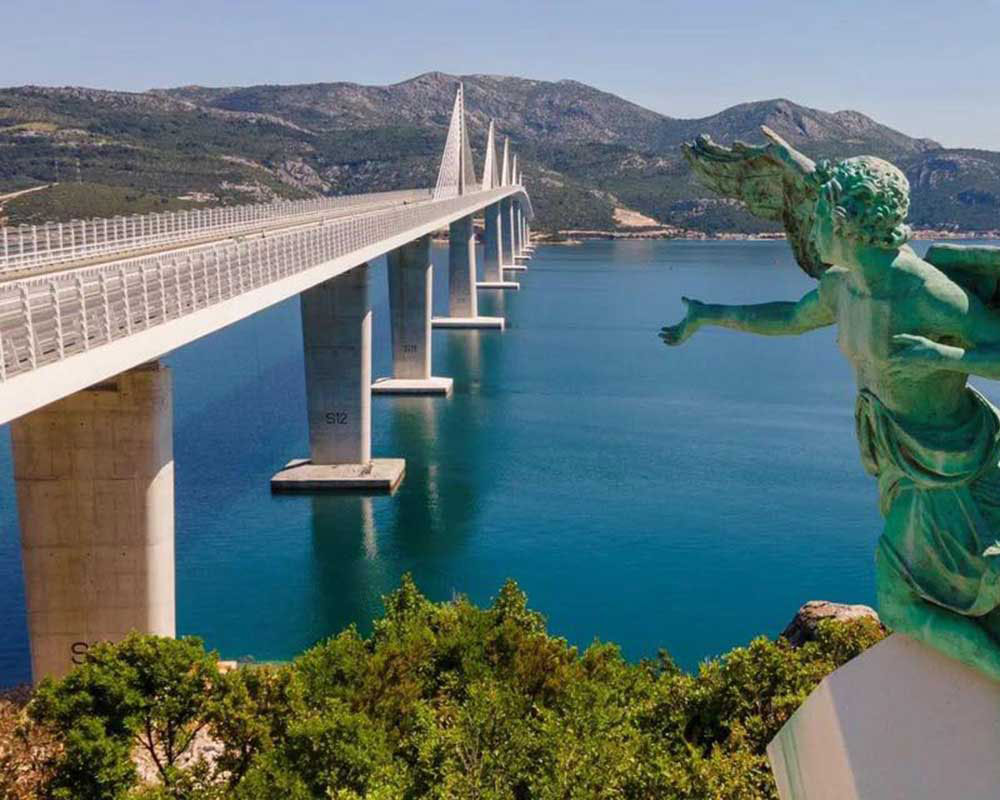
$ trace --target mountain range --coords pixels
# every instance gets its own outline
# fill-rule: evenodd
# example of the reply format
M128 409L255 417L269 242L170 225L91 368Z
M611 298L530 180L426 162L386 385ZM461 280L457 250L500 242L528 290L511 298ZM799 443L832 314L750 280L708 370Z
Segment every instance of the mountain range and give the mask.
M660 224L709 233L773 231L773 225L753 219L737 204L714 196L695 182L680 153L680 144L706 132L717 141L761 141L759 127L766 124L813 158L871 154L890 159L907 173L913 189L911 222L917 227L983 231L1000 229L1000 152L946 148L931 139L910 137L855 111L825 112L780 99L741 104L700 119L671 118L571 79L554 82L502 76L429 73L386 87L346 83L212 88L190 86L130 93L81 88L14 87L0 90L0 193L58 182L56 186L10 200L5 211L11 222L173 208L207 202L234 202L432 185L457 84L463 82L470 135L479 164L491 118L517 151L538 217L536 228L611 230L627 225Z

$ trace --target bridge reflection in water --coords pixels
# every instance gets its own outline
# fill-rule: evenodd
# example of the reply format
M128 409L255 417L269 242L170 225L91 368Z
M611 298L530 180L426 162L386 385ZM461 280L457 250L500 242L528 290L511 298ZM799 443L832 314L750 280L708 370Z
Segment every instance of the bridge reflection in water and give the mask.
M422 590L435 598L447 598L463 588L455 583L453 565L478 527L482 501L495 484L483 452L489 420L476 397L495 376L483 376L487 348L496 343L495 334L471 330L451 333L437 353L447 373L455 379L455 398L446 404L429 397L401 397L382 400L388 407L384 448L407 455L406 478L392 498L327 494L310 497L313 560L303 588L309 599L302 605L313 618L308 627L316 637L333 635L354 621L366 632L369 621L382 615L381 597L397 588L402 572L411 571Z

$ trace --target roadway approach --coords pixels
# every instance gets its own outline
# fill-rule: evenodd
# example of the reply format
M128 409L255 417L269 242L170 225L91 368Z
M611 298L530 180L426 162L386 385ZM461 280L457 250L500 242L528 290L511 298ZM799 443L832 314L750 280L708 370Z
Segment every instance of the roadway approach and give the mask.
M371 457L371 394L450 394L452 379L432 374L431 328L504 328L504 319L478 315L477 292L514 290L530 256L531 202L507 138L499 160L491 121L481 175L477 180L466 125L463 91L459 86L436 184L433 188L18 227L0 226L0 424L10 423L33 678L59 677L84 660L93 642L118 640L131 631L175 636L174 505L171 374L160 360L166 353L295 295L300 296L310 452L287 463L271 480L272 491L393 491L405 474L404 459ZM370 260L387 256L393 375L371 380ZM447 227L449 232L449 314L432 319L430 234ZM484 215L482 280L478 279L474 217Z

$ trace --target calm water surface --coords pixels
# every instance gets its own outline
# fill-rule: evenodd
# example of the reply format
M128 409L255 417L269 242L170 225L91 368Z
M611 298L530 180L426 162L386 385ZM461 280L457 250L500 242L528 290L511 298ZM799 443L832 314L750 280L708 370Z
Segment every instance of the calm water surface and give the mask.
M373 398L373 452L407 459L406 479L394 497L271 496L267 481L288 459L308 454L298 302L289 301L169 355L175 386L177 632L200 635L226 658L284 659L354 622L365 631L405 571L436 601L461 593L487 604L507 577L516 578L555 633L583 646L596 638L618 642L630 659L653 655L664 647L686 668L761 633L777 634L805 599L873 603L873 549L880 527L874 482L862 472L853 435L854 383L828 329L797 338L763 338L705 329L680 349L666 349L655 336L660 326L681 316L680 295L733 303L796 298L814 284L798 270L783 242L603 242L539 250L517 293L484 298L482 313L507 316L507 332L434 332L434 372L456 379L451 399ZM29 679L29 664L9 435L3 431L0 458L0 686ZM376 375L390 369L384 263L374 269ZM442 313L446 305L446 250L435 247L436 301Z

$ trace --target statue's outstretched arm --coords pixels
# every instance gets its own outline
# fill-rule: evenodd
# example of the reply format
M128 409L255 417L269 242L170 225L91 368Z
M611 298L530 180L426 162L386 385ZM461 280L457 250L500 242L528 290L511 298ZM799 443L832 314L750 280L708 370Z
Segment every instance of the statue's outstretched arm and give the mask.
M967 303L949 315L936 315L931 317L929 326L935 338L913 334L899 334L892 337L893 366L898 371L911 371L944 370L1000 380L1000 317L995 309L988 308L977 296L970 295Z
M775 302L752 305L735 305L731 306L707 304L686 298L681 298L687 307L687 313L684 319L676 325L664 327L659 335L667 345L679 345L701 327L711 325L764 335L796 335L833 324L835 320L835 313L824 300L818 289L810 292L797 302Z
M944 344L922 336L910 334L898 334L893 337L894 363L895 369L916 371L939 370L957 372L996 380L1000 380L1000 343L981 344L970 348Z

